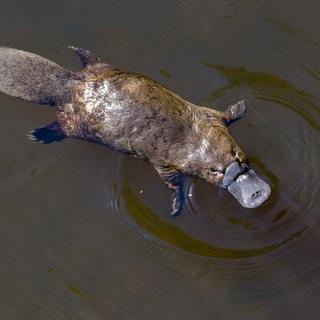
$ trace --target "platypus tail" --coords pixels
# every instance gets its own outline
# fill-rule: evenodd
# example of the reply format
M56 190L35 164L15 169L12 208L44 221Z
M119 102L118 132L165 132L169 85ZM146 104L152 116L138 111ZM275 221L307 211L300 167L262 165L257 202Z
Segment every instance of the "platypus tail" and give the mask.
M56 105L63 101L69 101L69 94L70 94L66 85L68 81L72 76L73 73L52 62L38 55L15 49L3 47L0 47L0 91L8 95L41 104Z

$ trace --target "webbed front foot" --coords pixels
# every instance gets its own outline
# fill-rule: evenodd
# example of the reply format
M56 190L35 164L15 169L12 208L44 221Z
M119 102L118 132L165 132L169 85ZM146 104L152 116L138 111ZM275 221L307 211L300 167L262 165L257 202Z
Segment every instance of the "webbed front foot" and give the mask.
M154 165L154 167L160 176L164 181L171 192L172 206L172 212L169 214L172 216L177 216L182 213L185 201L184 187L184 183L186 178L185 175L180 172L169 166L164 166Z
M234 104L229 106L225 112L225 116L226 116L224 120L227 126L228 125L229 125L235 121L243 117L246 113L246 105L245 100L240 100L240 101Z
M185 201L185 195L183 189L183 184L172 184L170 183L166 185L168 186L168 187L172 192L171 196L172 200L172 212L169 214L172 216L177 216L181 214L182 213Z

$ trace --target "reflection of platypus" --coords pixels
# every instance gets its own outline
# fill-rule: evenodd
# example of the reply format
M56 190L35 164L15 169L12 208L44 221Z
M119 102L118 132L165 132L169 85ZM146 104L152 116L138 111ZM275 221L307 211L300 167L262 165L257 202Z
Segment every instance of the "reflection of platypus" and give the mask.
M77 73L66 70L56 64L37 55L14 49L0 47L0 91L9 95L38 103L51 105L57 107L57 121L31 132L30 139L48 143L71 137L106 145L116 150L150 161L172 192L173 202L173 216L182 212L184 201L183 185L186 175L197 176L228 189L244 207L257 207L266 200L270 193L270 187L264 182L247 166L245 154L229 133L226 126L245 115L245 103L241 101L229 107L224 113L208 108L197 106L184 100L156 82L138 74L120 71L102 62L87 50L71 47L80 59L84 69Z

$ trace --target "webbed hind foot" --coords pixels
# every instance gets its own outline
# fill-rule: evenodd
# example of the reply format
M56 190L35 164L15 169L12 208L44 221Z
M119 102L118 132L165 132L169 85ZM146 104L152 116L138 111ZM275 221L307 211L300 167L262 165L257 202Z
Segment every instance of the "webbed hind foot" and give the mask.
M61 141L62 140L66 137L60 126L58 122L54 122L44 127L38 128L37 128L32 131L27 135L29 139L34 141L38 141L45 144L49 144L53 142Z
M100 58L97 57L92 53L88 50L82 48L71 46L68 47L73 50L80 60L81 63L84 68L89 65L93 65L99 62L100 62Z

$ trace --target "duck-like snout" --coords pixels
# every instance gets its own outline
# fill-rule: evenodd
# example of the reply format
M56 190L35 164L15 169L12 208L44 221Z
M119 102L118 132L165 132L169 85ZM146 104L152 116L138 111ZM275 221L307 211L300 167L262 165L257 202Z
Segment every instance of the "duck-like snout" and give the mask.
M258 176L253 169L252 169L246 164L241 164L237 162L234 162L228 166L225 172L224 178L222 182L222 187L227 188L230 193L236 198L243 207L248 208L255 208L259 206L267 200L271 193L271 189L269 185Z

